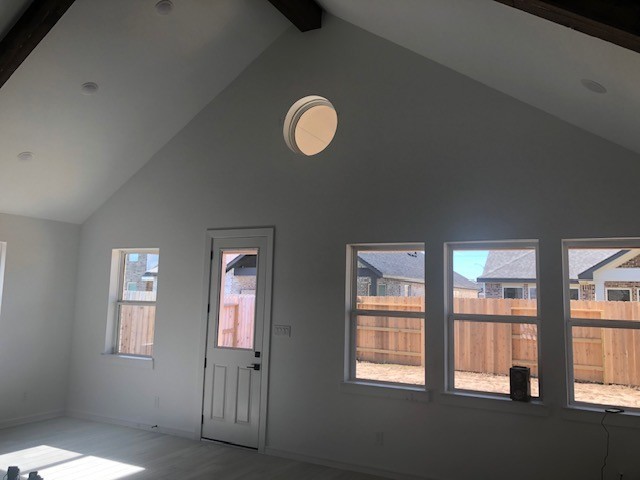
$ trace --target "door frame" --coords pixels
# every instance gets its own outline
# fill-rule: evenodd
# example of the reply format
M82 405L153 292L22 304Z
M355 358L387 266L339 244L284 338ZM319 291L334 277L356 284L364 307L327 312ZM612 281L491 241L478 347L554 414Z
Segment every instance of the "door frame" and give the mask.
M250 227L248 228L236 228L210 229L206 231L203 308L199 353L199 377L198 389L199 407L197 415L197 438L202 440L202 417L204 409L205 360L206 354L210 312L210 298L214 239L224 239L262 237L266 239L267 248L264 254L266 263L264 301L264 322L261 355L261 383L259 433L258 451L264 453L266 445L267 407L268 396L271 329L271 321L274 245L275 227Z

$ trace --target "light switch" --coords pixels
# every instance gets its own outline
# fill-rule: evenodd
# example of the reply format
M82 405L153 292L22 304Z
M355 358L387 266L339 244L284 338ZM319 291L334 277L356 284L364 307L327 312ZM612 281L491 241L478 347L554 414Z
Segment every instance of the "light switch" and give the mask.
M289 325L274 325L274 335L277 336L282 336L291 337L291 326Z

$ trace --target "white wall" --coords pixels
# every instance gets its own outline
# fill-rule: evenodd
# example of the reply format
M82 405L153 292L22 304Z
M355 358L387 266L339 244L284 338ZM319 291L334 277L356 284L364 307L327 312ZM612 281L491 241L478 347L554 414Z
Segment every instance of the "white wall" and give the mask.
M640 236L635 214L638 197L635 171L640 168L638 156L330 16L321 30L302 34L292 28L174 138L142 170L82 226L69 408L72 414L97 416L197 433L202 388L200 340L204 286L205 229L211 228L276 225L273 322L292 325L292 338L273 337L267 444L275 450L442 479L482 479L523 478L597 478L605 444L598 415L573 415L565 410L560 239L564 238ZM444 366L443 241L516 238L540 239L543 371L546 409L529 406L512 411L513 404L488 401L481 405L441 394ZM427 404L350 394L341 390L343 363L345 244L355 242L427 242L428 380L435 392ZM159 246L161 258L154 371L113 363L100 355L104 343L111 248ZM288 151L281 136L282 120L291 103L308 93L328 96L339 112L339 131L330 149L315 158L302 158ZM612 428L611 466L640 474L635 448L636 428ZM385 447L374 447L375 431L385 431ZM585 208L584 198L600 199ZM154 408L154 396L160 396L160 408ZM301 280L300 264L308 274Z
M77 254L81 228L76 225L4 214L0 214L0 242L6 242L6 260L0 314L0 426L13 424L44 415L64 413L66 403L76 280Z

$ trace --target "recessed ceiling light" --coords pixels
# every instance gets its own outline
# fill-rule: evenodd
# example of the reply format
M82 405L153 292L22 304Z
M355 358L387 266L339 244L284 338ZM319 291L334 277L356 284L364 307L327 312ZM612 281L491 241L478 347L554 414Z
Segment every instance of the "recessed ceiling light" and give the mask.
M24 152L22 152L17 155L17 158L22 161L29 161L33 159L34 158L34 154L32 152L26 151Z
M592 80L588 79L582 79L581 82L583 86L594 93L603 94L607 92L607 89L601 84Z
M155 6L156 12L160 15L169 15L173 9L173 4L171 0L160 0Z
M305 97L295 102L286 115L283 132L286 144L292 151L309 156L315 155L326 149L334 137L337 129L338 120L336 111L331 102L323 97L314 95Z
M91 95L95 94L98 90L98 86L96 83L92 82L87 82L82 85L81 90L82 94L87 95Z

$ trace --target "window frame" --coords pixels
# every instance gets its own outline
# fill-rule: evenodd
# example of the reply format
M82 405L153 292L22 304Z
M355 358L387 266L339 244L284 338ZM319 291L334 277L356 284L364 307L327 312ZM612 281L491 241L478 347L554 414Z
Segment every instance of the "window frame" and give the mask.
M426 385L427 370L424 366L424 384L422 385L357 378L356 373L357 316L381 316L422 319L424 326L423 331L426 331L426 308L423 303L423 312L364 309L357 309L358 252L363 251L425 251L425 291L426 289L426 244L421 242L410 242L408 243L360 243L347 245L346 292L345 344L344 382L409 390L427 391ZM422 345L426 356L426 332L425 333Z
M116 291L109 295L114 298L113 305L113 330L111 334L111 344L108 350L111 354L124 357L131 357L143 359L148 359L153 358L153 355L143 355L123 352L119 352L121 311L121 307L128 305L152 306L156 307L155 313L157 318L157 301L158 293L156 290L156 301L128 300L122 300L125 283L126 256L131 253L142 254L151 254L160 255L159 248L128 248L126 249L115 249L113 253L115 259L117 280L115 284ZM154 324L154 346L155 344L155 322ZM159 280L159 271L156 282ZM114 266L112 261L112 270Z
M509 399L509 394L457 388L455 386L455 353L454 334L456 321L468 321L482 323L494 323L527 324L536 325L538 369L538 397L531 398L533 403L542 403L544 398L542 352L542 327L541 316L540 273L539 240L497 240L490 241L448 242L444 243L445 253L445 345L446 349L445 364L445 393L484 398ZM455 250L519 250L521 249L531 249L535 250L536 272L536 287L538 291L536 298L536 316L531 316L454 313L453 255Z
M634 330L640 330L640 322L631 320L613 319L588 319L571 317L569 266L569 250L577 248L597 249L602 248L624 249L631 248L640 248L640 238L633 237L629 238L570 239L562 239L563 301L564 313L566 372L567 394L566 402L568 407L586 409L591 410L595 408L599 410L609 407L621 407L628 411L640 414L640 408L636 408L622 405L588 403L575 400L575 389L573 347L573 327L608 328Z
M532 286L528 286L528 298L529 300L534 299L534 300L537 299L537 292L538 288L537 286L533 287ZM535 298L532 298L531 295L531 291L534 290L535 290Z

